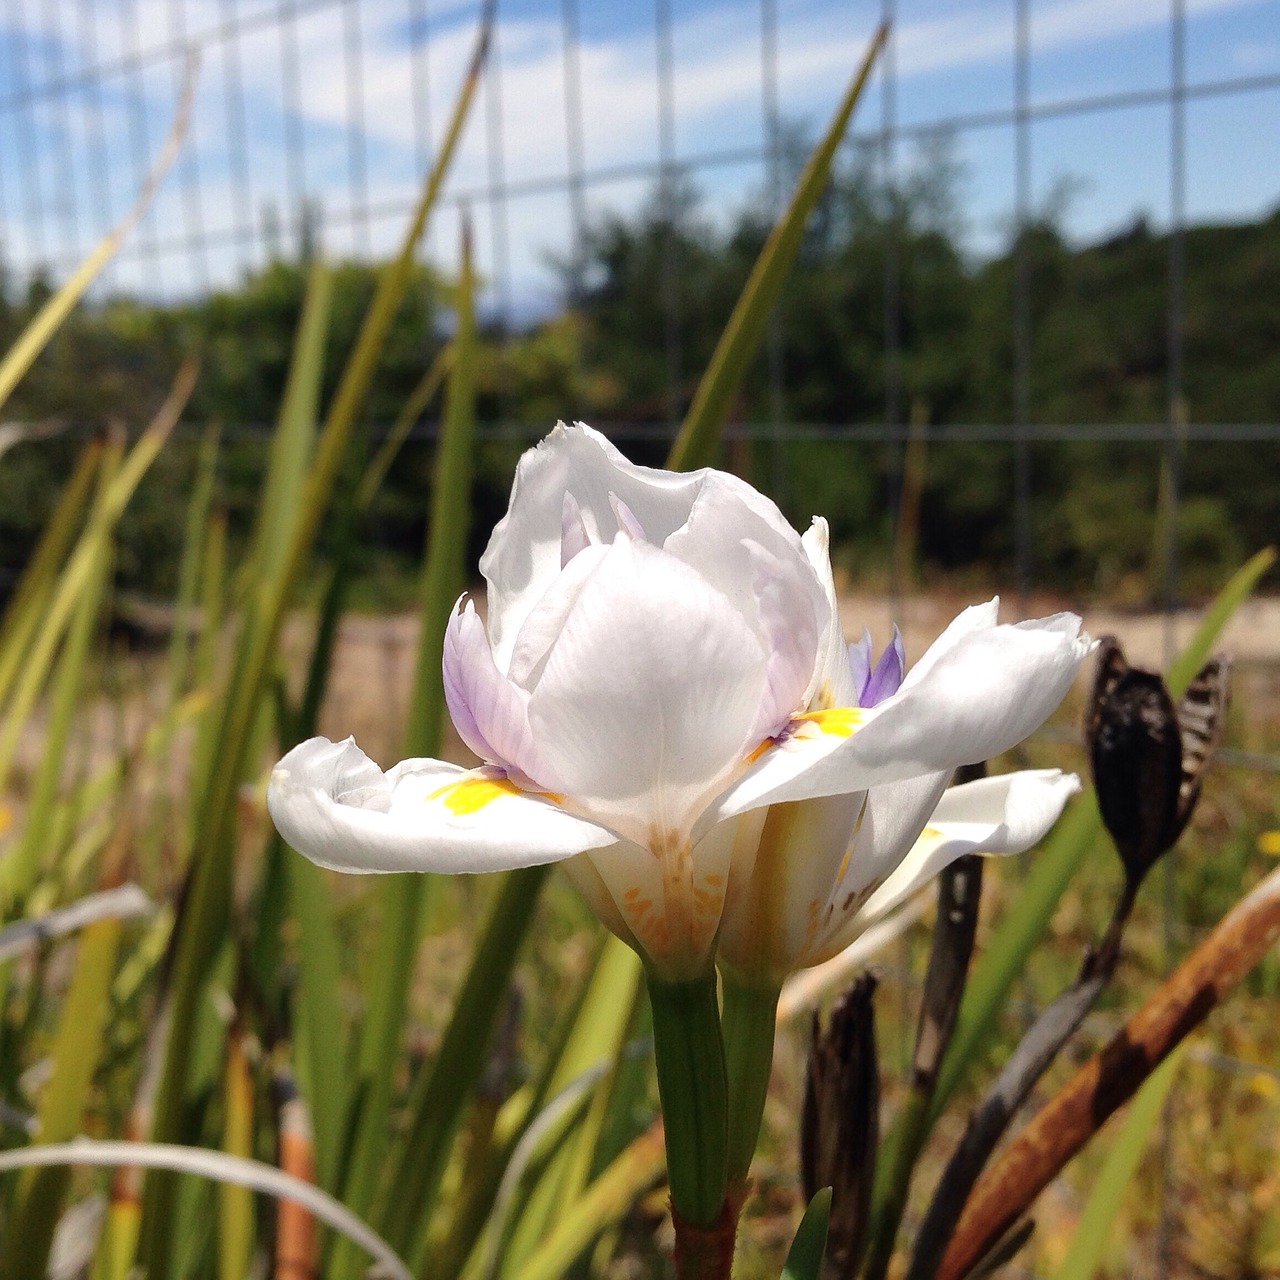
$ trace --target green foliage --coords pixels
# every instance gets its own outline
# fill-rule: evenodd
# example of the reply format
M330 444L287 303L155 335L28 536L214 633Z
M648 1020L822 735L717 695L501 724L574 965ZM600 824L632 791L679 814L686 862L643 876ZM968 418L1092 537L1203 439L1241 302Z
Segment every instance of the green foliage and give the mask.
M1090 1280L1096 1273L1103 1256L1108 1234L1155 1127L1186 1050L1185 1044L1167 1058L1148 1078L1129 1105L1128 1112L1094 1184L1067 1254L1056 1273L1055 1280Z
M779 1280L819 1280L827 1234L832 1192L829 1187L816 1193L805 1213L794 1239Z
M899 289L898 417L936 424L1004 426L1012 422L1015 247L983 263L965 257L954 207L958 173L945 138L932 140L897 190L884 187L869 151L852 145L839 155L775 303L781 385L771 385L769 360L758 357L744 367L730 416L749 423L875 425L885 421L890 372L886 362L886 256L892 252ZM769 221L753 207L725 227L711 222L687 183L628 220L606 215L588 229L578 292L562 311L514 335L481 332L475 376L478 422L520 424L522 435L484 443L477 458L474 530L485 531L501 513L517 453L558 418L579 418L616 429L680 421L767 236ZM209 298L163 308L120 297L74 313L15 393L10 412L22 421L64 420L77 437L115 418L132 423L155 411L182 356L198 354L204 368L187 417L226 424L219 480L235 549L247 535L265 471L266 426L279 406L309 265L278 260ZM1167 420L1167 239L1139 220L1126 232L1095 245L1073 246L1047 218L1024 232L1032 297L1030 417L1031 424L1159 424ZM1259 423L1280 419L1280 332L1274 300L1280 280L1280 211L1254 224L1192 227L1186 238L1185 411L1196 422ZM1097 438L1032 444L1034 568L1038 582L1132 598L1153 594L1153 520L1163 444ZM1183 587L1206 593L1249 548L1269 540L1280 499L1280 445L1206 440L1183 449L1178 540ZM1012 564L1012 447L1002 442L930 440L917 547L926 570L1006 572ZM818 510L832 519L834 544L859 562L884 539L896 451L878 444L810 440L797 430L780 445L735 453L802 523ZM385 429L442 343L450 289L432 269L415 265L379 356L362 417ZM161 457L122 524L116 572L121 583L159 593L172 590L179 547L168 496L192 484L195 440L185 437ZM411 438L377 500L378 545L365 576L406 576L424 537L425 496L431 492L431 448ZM0 531L12 569L26 558L79 440L17 449L0 474ZM321 398L331 396L378 268L343 262L334 266ZM7 322L15 332L48 290L9 300ZM626 442L639 461L661 462L664 442ZM472 563L482 547L478 531L468 546Z

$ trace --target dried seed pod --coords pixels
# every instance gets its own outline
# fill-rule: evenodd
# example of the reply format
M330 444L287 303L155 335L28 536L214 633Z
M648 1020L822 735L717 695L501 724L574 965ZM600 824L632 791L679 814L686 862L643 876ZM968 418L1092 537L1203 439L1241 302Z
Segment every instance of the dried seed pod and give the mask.
M877 980L864 972L833 1007L825 1031L815 1013L801 1122L800 1148L802 1181L806 1202L822 1187L832 1186L833 1195L823 1276L854 1275L864 1246L869 1219L878 1139L879 1086L872 997Z
M1225 700L1228 664L1225 658L1214 657L1200 670L1176 709L1161 676L1129 665L1116 638L1106 636L1101 643L1098 666L1086 715L1085 735L1100 811L1134 886L1173 844L1186 825L1198 796L1203 769L1217 740Z

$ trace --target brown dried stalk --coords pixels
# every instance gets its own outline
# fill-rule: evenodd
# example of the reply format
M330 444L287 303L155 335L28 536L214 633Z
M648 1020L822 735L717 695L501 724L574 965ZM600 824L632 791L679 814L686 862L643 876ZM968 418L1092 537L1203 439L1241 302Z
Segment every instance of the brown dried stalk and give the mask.
M937 1274L937 1280L961 1280L1020 1217L1038 1194L1138 1087L1175 1046L1196 1027L1280 939L1280 872L1278 868L1246 895L1133 1016L1103 1050L1081 1068L1012 1141L977 1184L961 1216Z

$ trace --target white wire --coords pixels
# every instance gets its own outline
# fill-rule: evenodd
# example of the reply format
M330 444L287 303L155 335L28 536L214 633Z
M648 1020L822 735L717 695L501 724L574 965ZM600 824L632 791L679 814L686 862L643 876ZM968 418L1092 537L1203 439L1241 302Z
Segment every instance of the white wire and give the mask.
M23 920L0 930L0 961L12 958L40 941L62 936L95 921L108 918L122 919L151 914L156 906L137 884L127 883L115 888L91 894L68 905L34 918Z
M262 1162L226 1153L178 1145L79 1138L66 1143L38 1145L0 1153L0 1171L34 1166L83 1165L98 1167L132 1166L192 1173L221 1182L239 1185L267 1195L296 1202L333 1229L345 1235L377 1261L377 1274L397 1280L412 1280L411 1271L387 1243L364 1222L332 1196L304 1180Z

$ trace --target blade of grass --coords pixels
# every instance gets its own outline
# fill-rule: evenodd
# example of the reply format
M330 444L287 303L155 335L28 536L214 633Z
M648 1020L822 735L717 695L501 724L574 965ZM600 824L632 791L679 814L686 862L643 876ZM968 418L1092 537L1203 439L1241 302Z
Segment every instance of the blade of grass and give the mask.
M835 155L866 82L888 35L888 26L882 22L873 37L862 62L819 145L810 156L790 202L766 241L694 396L669 456L668 465L672 470L690 470L712 463L732 400L760 346L769 315L802 242L809 217L827 181Z
M112 562L112 547L105 538L94 544L83 586L73 612L52 683L52 697L44 733L42 758L32 782L22 835L7 856L6 873L11 884L24 887L33 883L40 869L40 859L54 849L51 838L57 796L62 780L70 736L86 683L86 666L97 629ZM103 481L109 481L119 457L118 449L114 460L109 458L102 472Z
M819 1280L826 1243L831 1206L832 1192L829 1187L817 1192L807 1208L793 1241L779 1280Z
M505 874L482 932L439 1050L408 1105L409 1122L398 1160L392 1167L391 1195L377 1221L392 1244L409 1254L418 1252L428 1226L433 1202L463 1110L484 1070L487 1046L503 999L509 987L511 969L534 915L534 903L549 870L547 866L522 868ZM416 1270L422 1271L423 1259L413 1259Z
M246 567L254 580L269 580L278 573L301 502L308 469L314 448L333 289L332 273L319 256L311 263L282 403L271 444L252 548Z
M11 959L40 944L78 930L97 920L111 918L122 920L155 913L155 905L138 885L129 883L94 893L42 916L21 921L0 931L0 961Z
M341 988L341 948L332 920L329 894L321 869L289 850L283 851L290 910L298 924L298 975L294 1002L297 1038L306 1044L298 1072L300 1091L307 1100L314 1136L317 1185L333 1190L339 1183L339 1167L349 1102L347 1083L348 1068L339 999Z
M248 1159L253 1153L253 1126L254 1090L241 1032L234 1028L227 1040L224 1095L225 1104L222 1151ZM254 1231L252 1194L247 1188L225 1183L220 1189L218 1280L245 1280L252 1253Z
M0 629L0 705L6 698L30 644L31 637L44 623L48 600L89 503L91 489L106 446L106 440L95 439L83 450L75 468L6 606Z
M549 1084L553 1096L601 1061L618 1063L642 992L643 968L635 952L611 935L592 974L584 1003ZM514 1231L503 1249L505 1266L516 1267L531 1254L552 1224L578 1200L588 1180L604 1120L602 1107L607 1105L612 1089L598 1088L585 1117L576 1124L572 1141L546 1166L537 1182L526 1191Z
M170 713L182 702L193 669L192 634L197 594L200 588L201 566L209 540L215 536L210 519L220 439L220 426L210 422L203 435L197 460L195 480L186 510L173 627L167 652L168 710L162 719L154 759L161 761L161 780L156 803L152 806L149 826L140 844L140 872L152 883L158 874L163 843L175 825L172 809L172 772L167 763L180 718ZM211 619L204 618L205 625L213 625Z
M333 564L319 611L306 684L300 708L292 729L297 741L312 736L326 690L332 655L357 553L356 526L367 514L388 471L413 426L439 389L452 362L453 346L442 348L410 395L384 441L365 470L354 492L353 501L341 513Z
M236 795L246 767L246 752L287 608L324 514L387 335L403 297L417 243L434 206L475 93L491 35L494 8L490 2L483 12L476 48L443 143L396 259L385 268L320 434L295 523L277 574L251 595L239 654L209 754L207 779L200 787L190 886L175 941L171 979L171 1027L154 1116L154 1134L160 1139L176 1134L189 1067L189 1041L198 993L203 985L207 956L224 930L230 907L231 861L227 856L234 827ZM143 1232L146 1260L156 1277L167 1269L172 1216L168 1210L169 1189L162 1180L149 1187Z
M119 919L105 918L88 924L81 935L74 973L60 1011L50 1058L52 1071L40 1098L38 1117L42 1142L59 1143L73 1136L82 1126L89 1089L104 1047L104 1028L110 1005L108 997L123 925ZM49 1250L67 1186L68 1170L62 1167L50 1167L25 1175L19 1189L17 1206L0 1246L0 1279L19 1280L45 1275Z
M0 724L0 779L7 778L22 730L40 694L64 633L98 567L98 560L132 494L177 421L194 385L196 366L187 363L180 372L164 406L118 468L101 487L85 528L51 596L33 647L24 655L22 668ZM10 859L0 861L0 910L29 888L29 879L22 878L25 868Z
M514 1280L558 1280L566 1274L573 1263L598 1236L625 1216L640 1196L661 1179L665 1170L665 1154L661 1126L656 1124L635 1140L594 1180L577 1202L544 1239L536 1252L514 1275Z
M471 1271L468 1263L482 1234L491 1231L495 1216L506 1216L502 1206L504 1190L513 1174L513 1163L521 1164L516 1176L523 1170L522 1149L527 1149L529 1130L544 1120L551 1081L574 1029L578 1026L588 987L580 985L566 1003L546 1044L546 1051L530 1082L515 1090L500 1106L492 1126L483 1170L469 1178L460 1198L450 1202L447 1222L437 1214L427 1244L443 1275L460 1276ZM597 962L605 942L602 938L594 956Z
M1133 1099L1126 1117L1096 1178L1066 1254L1055 1275L1055 1280L1090 1280L1100 1265L1110 1229L1124 1200L1126 1190L1137 1169L1187 1048L1184 1041L1150 1076Z
M128 213L94 248L65 284L53 293L0 361L0 408L6 402L14 388L31 366L88 287L150 205L160 185L180 150L188 128L194 96L198 58L189 52L176 111L167 138L147 179Z
M454 355L447 385L446 401L433 490L427 549L421 583L421 622L413 691L408 712L405 746L410 757L437 750L445 707L441 666L444 637L452 608L464 584L466 539L469 526L475 408L475 372L476 344L470 222L464 218Z
M427 756L438 752L445 709L441 669L444 636L452 606L463 588L470 495L475 408L474 399L475 328L470 232L464 222L454 353L448 379L420 595L420 631L414 683L407 720L405 749L408 756ZM385 1165L392 1080L400 1049L413 957L432 879L426 875L389 876L380 888L380 930L370 978L374 994L366 1015L360 1050L361 1113L343 1199L360 1213L371 1207ZM427 1197L443 1169L434 1165L448 1150L447 1140L427 1158L413 1160L413 1176L419 1189L412 1209L425 1222L429 1208ZM452 1135L456 1114L439 1113L436 1117L415 1116L410 1127L425 1130L436 1124L435 1140ZM351 1276L355 1258L340 1245L333 1262L336 1276ZM406 1248L418 1219L396 1222L390 1236ZM474 996L475 1001L492 998L495 1011L497 994L487 988ZM449 1029L459 1022L462 996ZM483 1022L477 1006L467 1017ZM407 1199L397 1178L397 1198ZM486 941L478 944L475 970ZM526 909L532 911L533 896L527 898ZM439 1101L432 1090L431 1106Z

